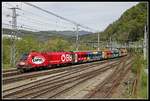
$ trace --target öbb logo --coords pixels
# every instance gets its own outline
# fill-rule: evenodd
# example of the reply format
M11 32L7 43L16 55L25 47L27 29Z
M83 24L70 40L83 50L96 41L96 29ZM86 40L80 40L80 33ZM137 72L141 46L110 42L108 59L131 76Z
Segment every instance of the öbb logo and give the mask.
M67 54L63 54L61 57L62 62L64 62L67 61L65 62L72 61L72 59L71 55Z
M42 64L45 60L46 59L42 56L37 56L33 58L32 61L33 63L38 64Z

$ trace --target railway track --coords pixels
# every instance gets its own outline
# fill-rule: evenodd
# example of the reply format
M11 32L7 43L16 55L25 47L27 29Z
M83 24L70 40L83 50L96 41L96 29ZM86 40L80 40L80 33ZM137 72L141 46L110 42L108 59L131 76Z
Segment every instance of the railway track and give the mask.
M2 71L4 72L2 74L4 78L7 77L11 77L12 76L22 74L16 70L18 69L13 69L15 70L11 70L6 72Z
M103 72L109 69L114 67L119 63L121 63L121 60L117 60L114 62L115 61L108 63L103 62L103 67L101 64L101 68L99 68L96 63L94 67L94 65L84 65L84 67L83 69L83 65L78 67L77 69L77 67L73 69L68 69L68 71L66 70L61 73L57 75L52 76L50 77L26 84L12 88L3 90L3 98L38 98L36 97L45 98L50 98L56 96L56 95L65 91L80 83L85 81L97 75L99 75L99 73ZM124 56L123 58L125 58Z
M122 64L118 65L117 69L108 77L104 80L104 82L97 86L96 89L92 90L89 94L85 95L84 98L110 98L113 93L117 87L118 87L120 83L123 79L127 73L129 71L132 64L132 60L130 60L126 63L124 59L124 62Z
M95 65L105 63L111 61L117 60L120 58L115 58L117 59L106 60L94 62L83 64L76 65L64 67L62 69L61 67L59 68L52 69L40 71L36 71L27 73L21 73L16 70L17 69L8 70L3 73L3 84L6 84L14 82L23 80L31 78L33 78L46 75L57 73L65 70L75 69L77 68Z
M11 68L13 69L3 69L2 72L4 73L13 71L17 71L17 69L15 68Z
M58 75L58 78L60 76L60 77L63 77L63 75L62 74L65 74L64 76L67 76L74 72L74 69L77 72L79 70L81 71L81 70L84 70L92 67L92 66L94 66L94 64L91 64L91 65L87 65L86 66L84 65L84 67L82 67L83 65L81 66L80 64L78 67L75 67L75 68L70 68L70 67L69 68L64 68L63 71L59 71L59 74L56 73L52 73L57 75L52 75L52 74L49 74L53 76L50 76L50 77L56 77ZM42 82L43 80L47 79L47 78L45 78L41 80ZM106 63L106 62L103 62L102 64ZM65 73L68 72L69 74ZM38 80L38 83L40 80ZM81 69L80 67L82 67ZM21 85L21 86L23 86ZM8 88L6 90L8 89ZM58 72L58 71L57 71ZM73 72L72 71L73 71ZM48 78L49 78L49 77ZM32 82L31 82L32 83ZM29 84L29 83L28 83ZM17 86L18 87L18 86Z

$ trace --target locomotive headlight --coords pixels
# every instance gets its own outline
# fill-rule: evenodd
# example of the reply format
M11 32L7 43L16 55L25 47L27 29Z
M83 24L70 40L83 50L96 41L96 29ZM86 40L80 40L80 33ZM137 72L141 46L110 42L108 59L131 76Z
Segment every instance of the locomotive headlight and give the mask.
M25 65L25 62L21 62L18 64L22 65Z

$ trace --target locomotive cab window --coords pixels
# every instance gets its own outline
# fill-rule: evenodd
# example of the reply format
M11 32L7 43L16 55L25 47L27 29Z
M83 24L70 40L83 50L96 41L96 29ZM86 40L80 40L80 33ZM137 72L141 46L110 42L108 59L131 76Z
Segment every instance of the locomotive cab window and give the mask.
M25 53L21 56L20 60L27 60L27 58L29 54Z

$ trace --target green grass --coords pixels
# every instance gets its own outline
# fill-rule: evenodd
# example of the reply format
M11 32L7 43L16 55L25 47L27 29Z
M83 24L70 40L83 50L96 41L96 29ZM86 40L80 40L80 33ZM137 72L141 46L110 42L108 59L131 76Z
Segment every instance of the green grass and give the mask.
M148 79L147 75L143 72L142 78L140 91L138 97L141 98L148 98L147 94L148 95L147 91L148 92L147 82L148 84L147 79Z
M138 96L137 94L136 98L148 98L148 95L147 97L148 93L147 94L148 90L148 83L147 85L148 81L147 83L148 79L148 75L145 73L144 69L148 68L147 67L147 60L144 60L143 55L144 54L136 53L138 54L134 54L134 62L132 66L132 71L135 75L137 73L137 69L140 69L141 70L140 79L140 87L138 92Z
M141 77L141 83L140 81L141 86L139 94L140 99L141 98L148 98L148 96L146 95L148 95L147 91L148 93L148 81L147 83L148 79L148 75L144 72L144 67L147 67L143 65L144 66L142 70Z
M11 68L10 64L4 64L2 65L3 69L11 69Z

